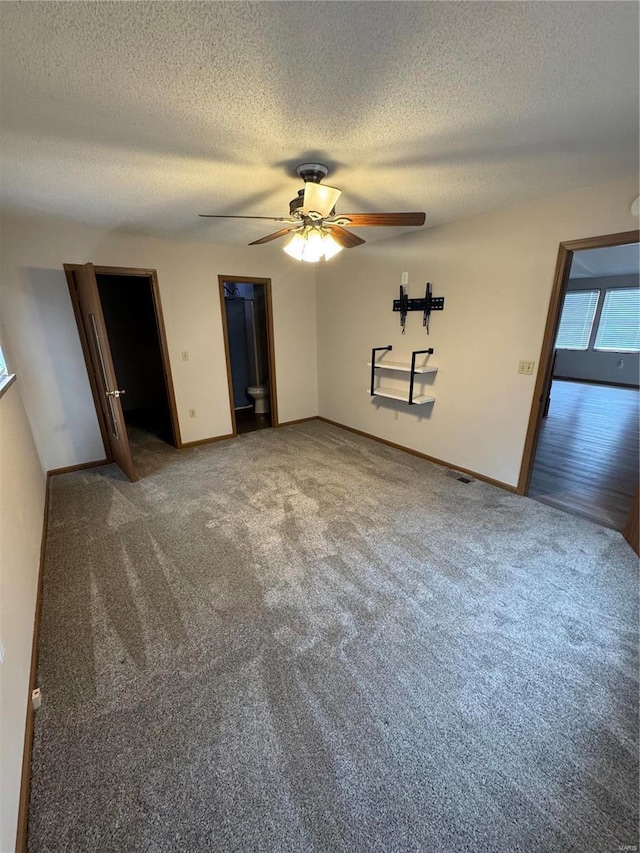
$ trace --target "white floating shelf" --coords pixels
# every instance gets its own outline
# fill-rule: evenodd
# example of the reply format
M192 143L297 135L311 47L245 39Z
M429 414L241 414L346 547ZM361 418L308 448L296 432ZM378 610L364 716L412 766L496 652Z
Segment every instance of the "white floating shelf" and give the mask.
M411 372L411 364L403 362L383 361L375 363L375 368L382 368L396 371ZM421 366L416 366L413 373L420 374L437 373L438 367L425 365ZM369 361L366 366L370 367L373 365Z
M409 402L408 393L382 386L374 389L374 396L384 397L401 401L407 403ZM413 396L413 404L420 405L436 401L434 396Z

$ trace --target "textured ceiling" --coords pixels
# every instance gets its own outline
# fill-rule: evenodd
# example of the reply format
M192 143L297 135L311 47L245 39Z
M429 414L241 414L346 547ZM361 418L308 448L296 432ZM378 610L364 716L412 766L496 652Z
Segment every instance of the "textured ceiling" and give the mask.
M275 229L268 223L197 220L199 212L282 216L300 186L294 165L311 159L330 166L328 182L343 189L338 212L425 210L428 225L615 178L638 167L638 5L632 2L315 2L0 2L1 55L2 206L58 213L91 222L225 243L245 243ZM360 229L367 241L398 233L396 229Z
M574 255L571 266L570 279L640 274L640 258L639 245L636 243L627 245L577 251Z

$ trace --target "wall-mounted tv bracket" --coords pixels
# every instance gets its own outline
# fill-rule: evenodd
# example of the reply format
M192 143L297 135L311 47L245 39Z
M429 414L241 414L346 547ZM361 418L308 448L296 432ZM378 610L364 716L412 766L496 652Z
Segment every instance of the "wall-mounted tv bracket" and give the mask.
M409 299L407 294L402 285L400 285L399 294L399 299L393 301L393 311L400 311L400 323L403 336L406 330L405 327L407 313L409 309Z
M425 297L422 299L409 299L408 295L401 284L399 299L393 300L393 311L400 311L400 322L403 334L405 334L406 314L411 311L423 311L423 325L426 329L427 333L429 332L429 321L431 311L444 310L444 297L433 297L431 283L426 283Z

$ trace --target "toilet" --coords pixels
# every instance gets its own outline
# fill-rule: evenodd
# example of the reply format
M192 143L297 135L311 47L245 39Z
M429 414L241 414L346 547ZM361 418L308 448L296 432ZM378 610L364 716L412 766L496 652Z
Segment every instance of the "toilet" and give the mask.
M268 384L247 387L247 395L254 400L255 410L254 408L256 414L265 414L269 412L269 388Z

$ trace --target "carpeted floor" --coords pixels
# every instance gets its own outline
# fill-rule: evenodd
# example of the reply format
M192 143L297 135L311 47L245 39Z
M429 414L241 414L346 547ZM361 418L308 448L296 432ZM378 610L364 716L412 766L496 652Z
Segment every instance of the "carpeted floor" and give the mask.
M465 485L429 463L318 421L178 452L152 438L138 444L137 461L144 479L132 485L112 466L52 478L39 671L44 700L36 719L29 835L30 852L64 851L100 853L306 852L615 851L637 843L638 562L619 533L476 481Z

